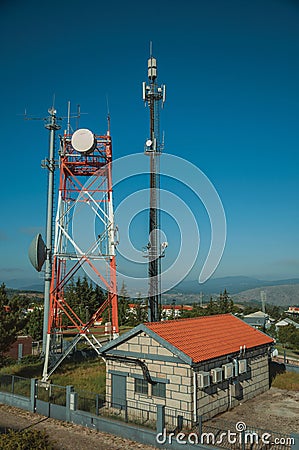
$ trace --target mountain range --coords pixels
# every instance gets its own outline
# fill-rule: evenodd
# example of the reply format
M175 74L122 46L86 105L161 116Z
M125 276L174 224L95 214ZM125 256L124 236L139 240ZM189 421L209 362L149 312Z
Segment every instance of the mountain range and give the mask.
M197 280L188 281L184 281L180 283L168 293L198 293L202 292L204 294L218 294L226 289L230 294L234 294L252 289L270 286L293 285L299 285L299 278L287 279L271 281L267 281L245 276L229 276L231 277L212 278L200 285Z
M266 294L266 302L275 305L287 306L294 305L299 305L299 278L286 279L271 281L266 281L251 277L241 276L229 276L231 277L213 278L203 284L199 284L197 280L185 281L181 282L174 288L163 295L163 303L170 303L174 301L178 304L198 302L200 293L203 292L203 301L207 302L210 296L214 296L218 295L226 289L233 299L235 303L240 303L253 301L260 302L262 289ZM25 282L23 286L18 286L18 290L43 292L43 284L25 285Z

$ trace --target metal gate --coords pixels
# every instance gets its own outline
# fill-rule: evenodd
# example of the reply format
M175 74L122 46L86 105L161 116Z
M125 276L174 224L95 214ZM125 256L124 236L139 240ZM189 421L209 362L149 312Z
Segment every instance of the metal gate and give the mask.
M52 417L61 420L66 420L66 387L47 383L37 382L36 389L36 412L47 417Z

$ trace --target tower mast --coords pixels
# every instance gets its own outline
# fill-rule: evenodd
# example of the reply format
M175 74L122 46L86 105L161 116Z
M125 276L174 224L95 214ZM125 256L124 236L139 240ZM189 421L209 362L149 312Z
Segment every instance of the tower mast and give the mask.
M159 208L159 191L160 187L159 158L163 148L163 143L160 142L159 118L160 106L164 104L165 98L165 85L158 86L156 82L157 76L157 63L156 59L151 54L148 63L148 84L143 83L143 100L148 104L150 112L150 136L145 145L145 153L150 157L150 200L149 223L149 231L148 256L149 260L148 267L149 289L148 298L148 320L151 322L159 321L160 315L159 308L161 304L161 291L160 287L161 281L161 249L159 233L159 221L160 217Z
M49 158L41 167L49 169L48 180L47 214L46 235L46 250L47 254L45 264L45 273L44 296L44 311L43 334L43 355L46 351L47 329L47 324L49 312L50 296L50 290L52 270L53 237L53 219L54 185L55 157L55 132L61 128L57 122L56 111L53 107L48 110L50 115L44 127L49 130Z

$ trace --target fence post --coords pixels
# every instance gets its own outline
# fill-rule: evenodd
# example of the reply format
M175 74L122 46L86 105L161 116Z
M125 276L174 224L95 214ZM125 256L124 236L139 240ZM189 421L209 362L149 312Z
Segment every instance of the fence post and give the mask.
M99 394L96 394L96 412L95 410L97 417L99 414Z
M36 412L36 407L37 389L37 379L34 378L29 381L31 381L30 388L30 396L31 408L31 412Z
M177 418L177 429L179 433L183 428L183 417L182 415L178 415Z
M299 450L299 434L297 433L291 433L290 436L290 438L294 439L294 445L291 446L292 450Z
M125 401L125 406L124 404L125 412L125 422L128 423L128 410L127 401Z
M68 385L67 387L66 385L66 421L70 422L71 420L71 410L73 410L75 409L77 405L76 406L75 396L72 395L74 392L74 388L72 385Z
M163 405L157 405L157 413L156 424L156 428L157 434L159 433L163 433L165 428L165 406Z
M245 431L244 429L241 433L241 450L245 450Z
M11 390L12 394L14 394L14 383L15 379L14 375L12 375Z
M201 439L202 433L202 417L201 414L198 418L198 434L200 439Z

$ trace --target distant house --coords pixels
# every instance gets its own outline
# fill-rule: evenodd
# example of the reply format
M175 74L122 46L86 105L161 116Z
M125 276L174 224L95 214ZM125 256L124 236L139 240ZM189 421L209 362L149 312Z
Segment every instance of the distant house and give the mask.
M163 320L170 318L179 318L184 311L192 311L193 307L190 305L161 305L161 310L162 320L165 319ZM127 306L129 306L129 311L131 312L135 312L136 310L137 305L133 303L131 303ZM147 305L142 303L140 306L142 308L146 308L147 310Z
M8 352L5 353L5 356L11 357L12 359L19 360L24 356L33 354L32 353L32 337L30 336L18 336L16 341L13 343Z
M274 321L274 320L270 318L268 314L267 314L262 311L258 311L244 316L243 318L246 323L256 328L260 328L265 329L269 327Z
M280 327L291 325L295 326L296 329L299 329L299 324L291 319L290 318L286 318L281 320L275 324L276 330L277 332Z
M274 340L231 314L218 315L141 324L114 340L104 345L101 350L101 354L105 358L107 371L106 388L107 403L116 408L127 410L127 414L134 415L139 408L153 415L156 405L164 405L168 412L167 421L172 422L178 414L191 421L196 421L200 415L206 420L238 404L240 399L246 400L269 389L269 356Z
M286 313L294 316L299 316L299 307L297 306L289 306L288 311L287 309Z
M165 319L172 318L179 318L184 311L192 311L193 309L194 308L190 305L162 305L161 308L162 313L162 317L164 316Z

